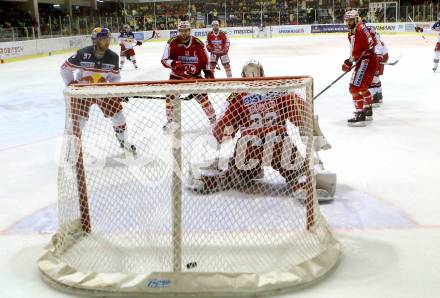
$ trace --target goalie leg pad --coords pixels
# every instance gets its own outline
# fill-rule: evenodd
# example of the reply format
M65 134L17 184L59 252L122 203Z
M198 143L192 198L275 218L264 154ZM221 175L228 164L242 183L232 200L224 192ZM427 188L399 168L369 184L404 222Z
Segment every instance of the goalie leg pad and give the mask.
M336 190L336 185L337 181L336 174L328 171L323 171L315 174L316 187L318 194L318 195L325 196L325 194L329 197L334 197Z
M331 149L331 145L330 144L325 137L322 132L319 125L319 119L318 115L314 115L313 127L314 143L314 150L317 151L323 150L327 150Z

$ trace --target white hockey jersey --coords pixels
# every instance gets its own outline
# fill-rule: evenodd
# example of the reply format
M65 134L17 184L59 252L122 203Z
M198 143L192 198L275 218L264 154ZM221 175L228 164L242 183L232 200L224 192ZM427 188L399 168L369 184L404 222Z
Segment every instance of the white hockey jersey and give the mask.
M128 32L122 31L124 32L120 32L120 36L118 37L119 43L120 45L125 47L125 49L131 49L136 45L137 41L134 36L133 32Z

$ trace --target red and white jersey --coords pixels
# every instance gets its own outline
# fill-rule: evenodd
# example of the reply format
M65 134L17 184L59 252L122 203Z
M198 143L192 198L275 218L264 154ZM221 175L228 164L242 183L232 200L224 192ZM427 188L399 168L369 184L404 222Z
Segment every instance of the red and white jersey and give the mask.
M207 36L206 43L208 52L211 52L215 54L220 53L227 54L229 50L230 45L230 41L228 36L227 35L224 31L219 30L216 34L214 31L209 32Z
M374 53L374 49L377 43L375 38L372 37L369 30L366 25L362 23L358 23L354 29L348 33L348 37L350 44L350 56L352 61L356 61L364 55Z
M245 93L235 93L230 95L228 99L228 105L213 129L213 135L220 144L224 137L233 137L239 130L242 136L247 135L255 135L263 139L268 133L273 132L279 134L283 134L287 133L286 124L287 119L297 126L301 124L300 111L304 109L303 99L291 93L283 92L269 92L265 94Z
M189 42L185 44L181 41L180 35L172 38L167 42L161 62L166 67L172 69L171 77L180 78L192 78L200 76L202 70L209 70L208 57L204 45L204 43L194 36L191 36ZM184 69L173 69L173 61L180 61L184 65Z
M368 27L368 28L373 39L375 39L376 45L374 49L375 54L378 55L383 56L387 54L388 54L388 50L380 34L376 31L374 27Z
M134 36L133 32L128 32L122 31L124 32L120 32L120 36L118 37L119 43L120 45L124 47L124 49L131 49L136 45L137 41Z

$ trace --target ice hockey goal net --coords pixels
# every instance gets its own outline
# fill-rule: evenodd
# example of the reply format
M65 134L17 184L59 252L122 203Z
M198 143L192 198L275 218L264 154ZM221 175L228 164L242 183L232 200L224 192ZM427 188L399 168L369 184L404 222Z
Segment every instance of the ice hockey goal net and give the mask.
M311 283L326 274L337 262L340 252L339 247L319 209L312 176L313 82L310 77L280 77L276 78L146 82L73 86L65 90L67 112L63 148L59 167L58 188L59 228L37 263L44 279L53 286L74 292L105 296L156 296L160 294L241 295L264 293ZM115 136L112 114L122 104L126 122L127 142L136 146L136 153L122 148ZM226 115L225 108L239 101L243 106L252 104L251 115L237 110L225 129L227 138L217 143L212 134ZM213 128L208 121L197 96L208 97L217 114L217 122ZM174 109L173 129L164 132L162 126L166 120L165 100L172 95L174 100L169 101Z

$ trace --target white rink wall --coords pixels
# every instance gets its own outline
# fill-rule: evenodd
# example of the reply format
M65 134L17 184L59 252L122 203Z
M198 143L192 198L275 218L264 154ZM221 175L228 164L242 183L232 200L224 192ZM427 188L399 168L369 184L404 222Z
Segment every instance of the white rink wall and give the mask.
M75 36L55 38L22 41L4 42L0 43L0 59L6 60L12 58L36 55L58 51L80 48L91 44L89 35L82 36ZM346 28L345 24L316 24L314 25L294 25L272 26L271 29L273 36L288 36L300 34L311 34L345 32ZM375 27L378 32L393 33L415 32L413 23L372 23L368 25ZM256 27L226 27L222 29L231 37L252 37L253 33L259 29ZM177 30L161 30L157 32L155 39L163 40L177 35ZM200 38L205 37L212 28L192 29L193 35ZM141 40L146 40L152 36L152 31L135 32L136 39ZM418 25L428 29L427 33L429 34L430 23L418 23ZM114 43L119 33L113 33Z

